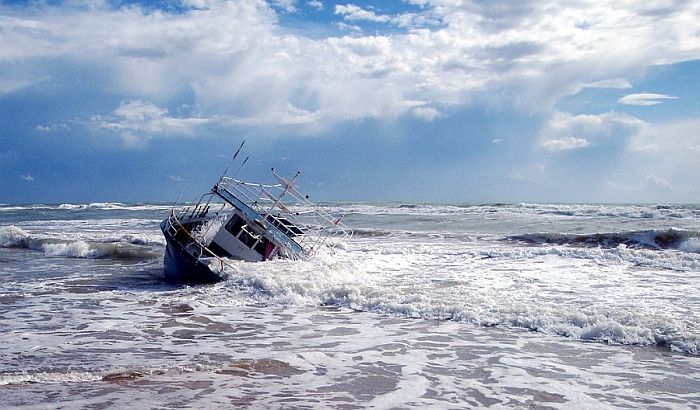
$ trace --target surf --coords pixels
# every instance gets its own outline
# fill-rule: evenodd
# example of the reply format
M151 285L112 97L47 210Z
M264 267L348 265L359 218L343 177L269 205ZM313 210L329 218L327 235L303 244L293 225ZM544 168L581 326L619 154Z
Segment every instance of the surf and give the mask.
M105 242L81 240L69 240L31 234L15 226L0 226L0 247L32 250L41 252L48 257L61 257L85 259L144 260L151 260L161 257L163 253L151 246L146 246L150 243L149 239L124 234L118 242L109 239Z
M521 243L536 245L560 245L584 247L597 247L607 249L615 248L623 245L630 248L639 249L662 250L671 249L697 253L700 236L700 231L671 228L667 229L640 230L604 233L576 234L562 233L535 233L507 236L505 240Z

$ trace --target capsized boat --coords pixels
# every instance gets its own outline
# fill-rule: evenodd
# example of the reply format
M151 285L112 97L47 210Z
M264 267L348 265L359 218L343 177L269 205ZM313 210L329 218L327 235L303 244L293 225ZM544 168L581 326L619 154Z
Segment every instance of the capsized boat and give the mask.
M166 280L174 282L197 283L208 283L220 281L226 278L225 267L230 264L230 259L257 262L278 258L299 259L307 257L324 247L332 249L334 245L351 236L352 232L336 217L310 201L308 195L301 194L295 185L299 172L290 180L280 175L272 168L272 174L277 183L270 184L253 183L226 176L226 171L209 192L204 194L197 203L171 210L169 217L162 221L160 226L166 240L164 271Z

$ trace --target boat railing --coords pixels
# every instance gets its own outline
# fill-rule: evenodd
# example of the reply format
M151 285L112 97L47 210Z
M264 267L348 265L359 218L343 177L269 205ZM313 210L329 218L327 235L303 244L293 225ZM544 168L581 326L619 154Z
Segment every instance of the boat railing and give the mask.
M213 252L193 234L188 229L184 227L180 221L180 217L184 212L177 213L173 209L168 220L167 228L170 234L173 238L177 238L180 234L187 238L187 243L182 244L184 250L194 257L198 261L204 258L215 258L219 263L219 269L218 274L221 275L224 271L224 265L234 269L235 268Z
M352 237L352 232L336 217L309 200L308 196L299 193L291 181L278 176L273 169L273 173L280 183L276 184L264 184L248 182L225 176L221 178L215 187L216 191L226 191L262 217L261 222L271 224L291 241L297 244L308 254L313 253L332 236L342 239ZM291 209L299 209L297 212Z

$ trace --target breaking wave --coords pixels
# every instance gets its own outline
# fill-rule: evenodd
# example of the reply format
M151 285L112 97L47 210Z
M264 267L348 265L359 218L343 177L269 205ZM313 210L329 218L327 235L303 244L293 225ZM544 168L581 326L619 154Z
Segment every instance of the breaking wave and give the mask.
M588 247L613 248L624 246L632 248L657 250L674 249L686 252L700 253L700 232L671 228L666 230L647 230L611 233L574 234L558 233L538 233L508 236L505 240L535 245L562 245Z
M636 220L664 219L669 220L685 218L689 217L694 218L700 217L700 208L696 205L627 205L565 204L506 203L456 204L370 203L362 204L345 204L341 206L334 204L321 204L333 213L345 215L380 215L446 216L491 215L496 214L504 216L511 215L562 218L622 218Z
M131 210L153 210L170 209L171 205L147 204L127 204L116 202L97 202L99 203L81 204L71 204L67 203L58 205L55 208L63 210Z
M49 204L14 205L0 204L0 212L21 211L46 210L74 211L91 210L127 210L131 211L156 210L168 210L172 208L172 205L164 204L128 204L116 202L95 202L97 203L79 204L66 203L53 205Z
M80 240L64 240L37 236L30 234L18 227L12 225L0 227L0 247L9 248L20 248L41 251L47 256L55 256L88 259L95 259L99 258L127 260L150 260L162 256L161 252L149 246L145 246L142 239L129 236L122 237L120 242L99 242Z
M365 264L373 261L357 261L351 253L341 253L333 257L324 257L299 261L277 260L259 264L247 264L234 260L225 268L228 276L223 289L234 289L247 293L246 303L292 306L333 306L359 311L406 318L453 321L487 327L512 327L581 340L626 345L658 346L694 355L700 354L700 338L686 322L642 312L629 312L627 308L619 308L614 305L598 305L584 308L548 303L536 298L534 303L503 296L497 288L486 285L479 287L461 287L458 297L449 292L445 293L439 288L431 289L439 280L413 284L397 283L391 278L377 276L365 270ZM210 303L231 303L232 297L218 295L213 291ZM447 288L459 286L457 281Z
M162 235L159 233L155 235L147 235L125 234L118 236L109 236L103 239L100 239L96 242L107 243L126 243L135 245L160 246L165 246L165 241Z

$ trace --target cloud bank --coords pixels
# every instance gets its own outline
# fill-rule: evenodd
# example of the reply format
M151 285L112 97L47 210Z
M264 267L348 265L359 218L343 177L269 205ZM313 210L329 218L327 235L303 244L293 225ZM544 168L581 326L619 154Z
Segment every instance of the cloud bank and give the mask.
M504 150L513 145L529 156L504 173L518 175L519 169L537 169L525 181L555 171L556 158L605 151L636 171L638 179L648 177L646 187L678 184L680 171L648 169L631 163L633 158L686 158L682 152L669 152L668 140L682 141L688 149L696 149L698 136L686 124L695 123L693 118L653 123L623 111L638 106L651 107L677 98L672 91L650 88L658 93L636 92L634 82L653 67L700 59L700 3L681 1L622 2L609 0L545 1L410 0L397 4L330 4L316 1L200 0L125 4L99 0L88 2L39 2L26 6L0 5L0 99L32 93L37 98L60 95L82 104L81 109L30 125L30 131L43 135L77 133L81 127L96 135L117 135L130 147L142 147L154 138L173 137L200 138L210 131L255 130L277 137L329 135L340 127L366 122L437 126L470 109L481 113L508 112L502 118L522 116L538 121L532 132L507 138L496 135L483 136L490 146ZM563 98L587 91L629 90L614 96L616 107L605 112L569 112L559 106ZM325 24L290 24L309 16L326 16ZM429 137L436 142L449 132L437 127ZM679 160L688 175L698 169L693 163ZM655 129L676 133L663 141ZM465 138L479 138L464 131Z
M351 3L335 6L335 13L349 21L394 24L402 20L403 30L374 35L315 37L293 34L280 26L276 9L296 12L295 2L232 1L187 1L181 14L129 5L115 9L95 1L86 6L39 6L27 12L5 7L0 22L4 46L0 52L0 66L15 66L35 76L18 82L4 81L1 89L6 93L39 82L48 75L60 82L62 74L50 68L53 63L72 62L106 71L104 89L110 88L124 100L138 100L170 108L181 95L190 95L198 116L227 124L307 125L323 128L340 122L369 118L390 118L414 111L403 102L417 99L428 102L418 116L429 120L444 107L468 104L486 94L510 90L506 103L548 110L559 98L583 87L629 87L626 77L640 66L669 63L700 57L700 38L691 21L700 21L700 6L692 2L638 4L600 1L560 2L525 1L512 4L499 2L413 1L422 11L389 15L362 8ZM634 94L621 98L621 103L652 104L669 97L662 94Z

